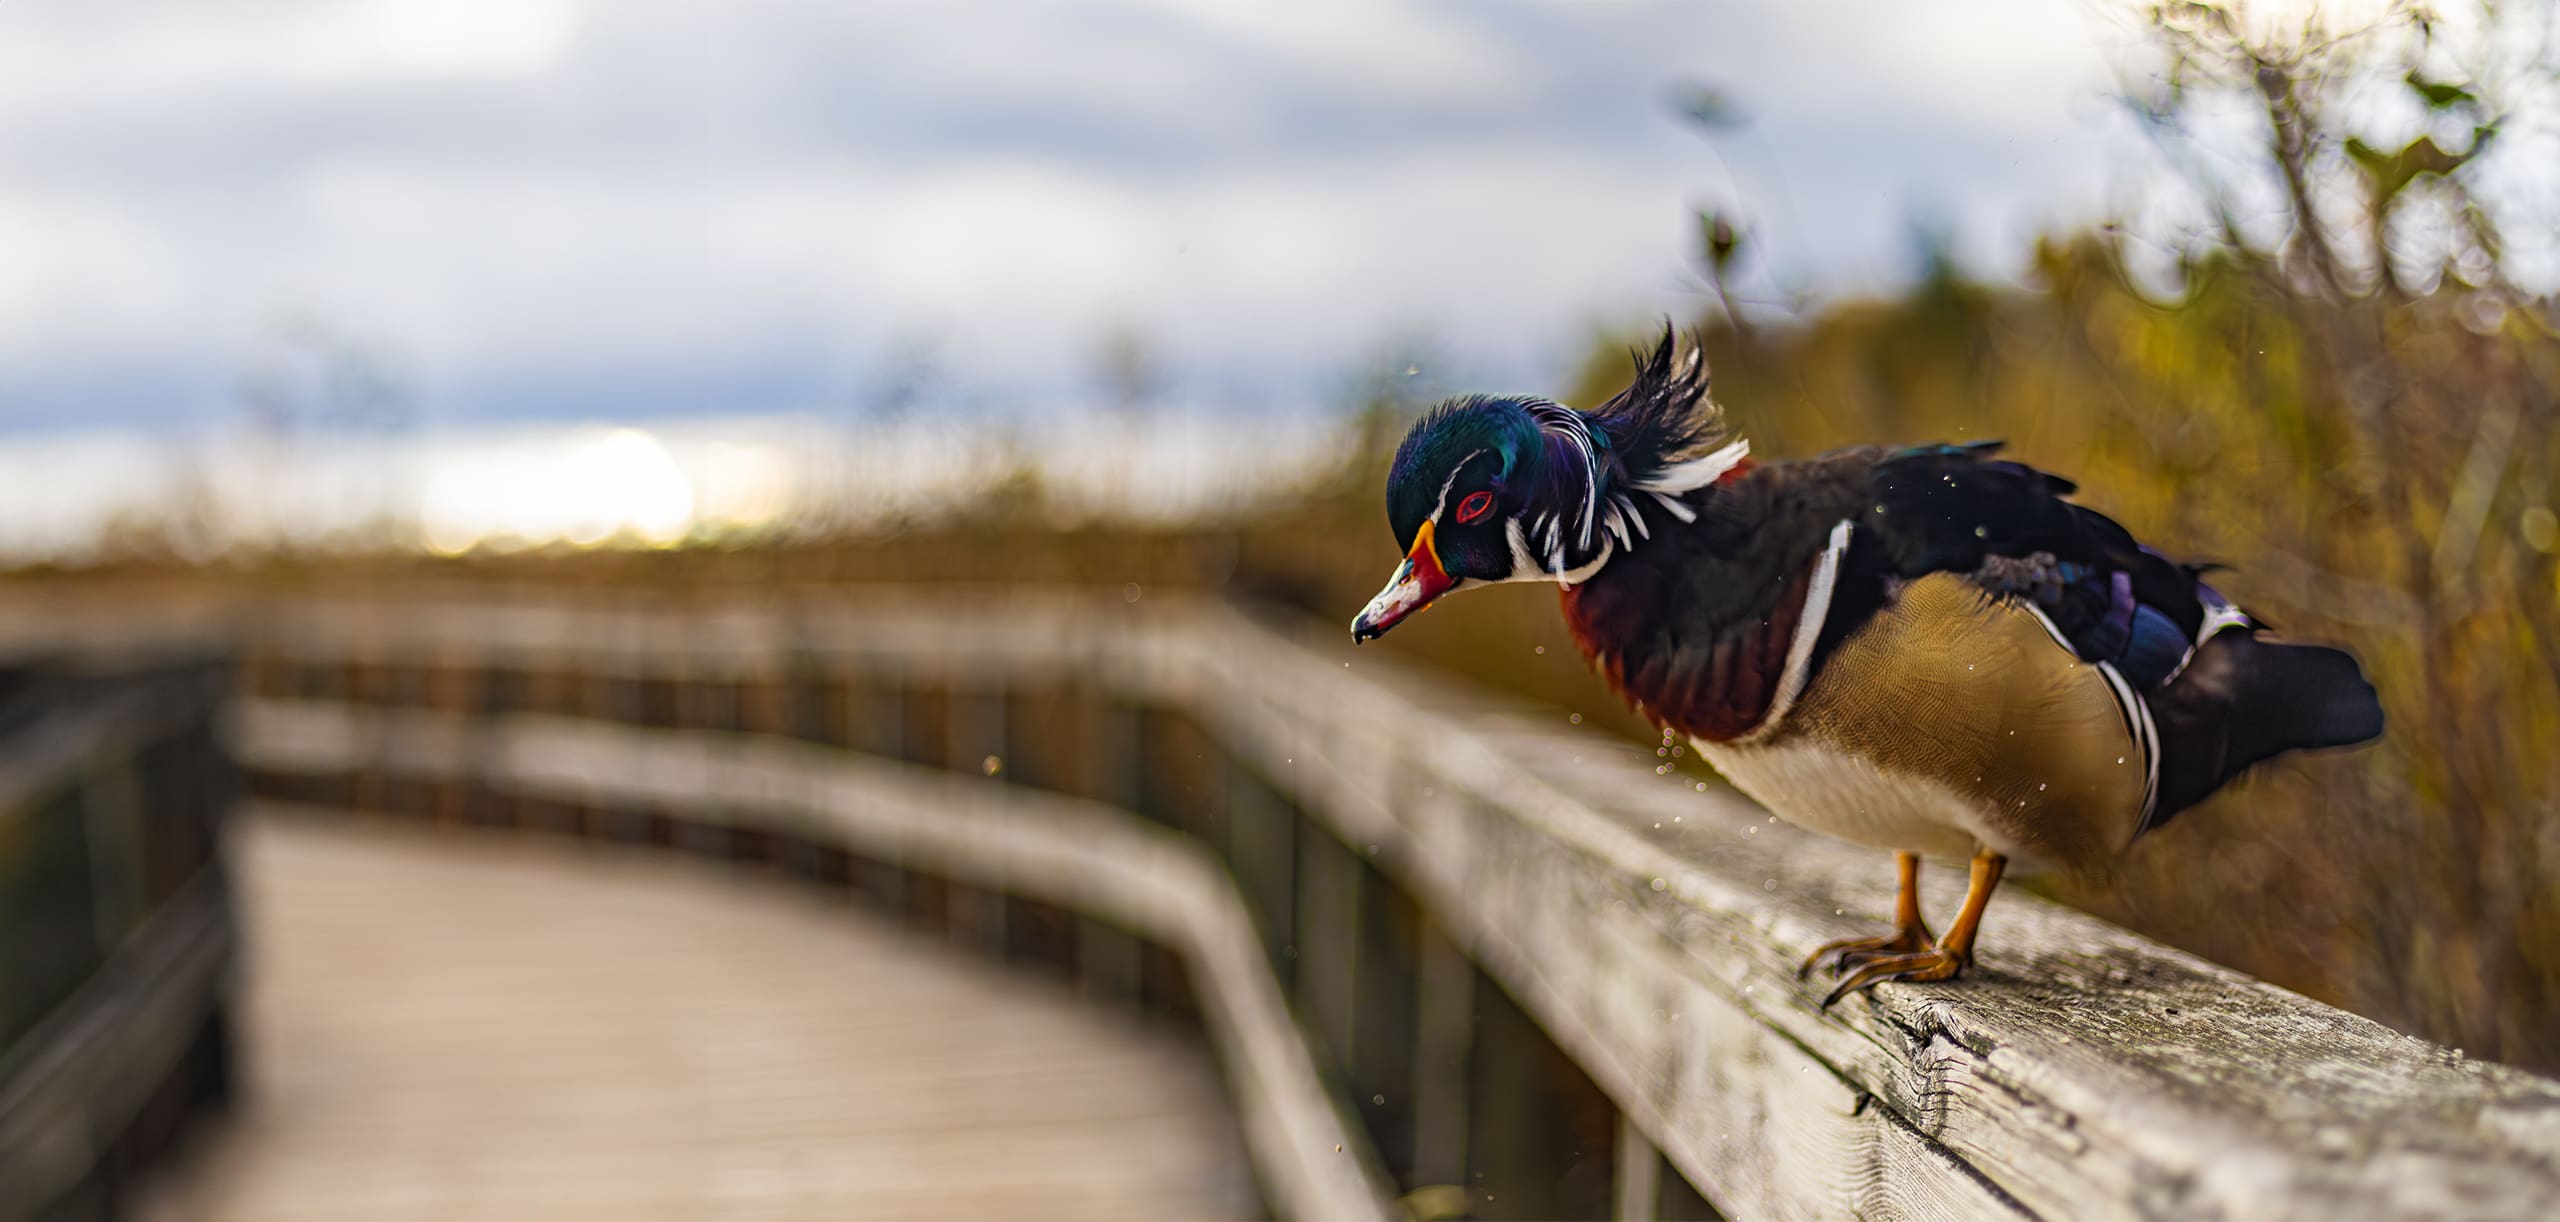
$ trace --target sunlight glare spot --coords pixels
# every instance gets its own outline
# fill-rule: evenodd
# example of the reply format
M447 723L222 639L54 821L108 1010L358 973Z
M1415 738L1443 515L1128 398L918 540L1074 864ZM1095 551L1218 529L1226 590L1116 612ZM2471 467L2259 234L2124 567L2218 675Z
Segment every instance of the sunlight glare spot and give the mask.
M695 522L695 494L691 483L658 439L641 430L622 428L579 435L565 454L539 444L451 460L429 478L421 514L422 542L430 552L453 557L484 546L502 551L563 541L585 549L623 538L651 547L670 547L686 539Z

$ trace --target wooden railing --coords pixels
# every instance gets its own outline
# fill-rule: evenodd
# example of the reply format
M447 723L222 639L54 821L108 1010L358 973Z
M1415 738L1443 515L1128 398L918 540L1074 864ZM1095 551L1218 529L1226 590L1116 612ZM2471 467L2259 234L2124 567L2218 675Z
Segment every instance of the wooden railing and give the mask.
M239 737L266 800L649 841L749 861L859 892L960 940L1073 968L1093 989L1200 1008L1226 1057L1266 1191L1281 1212L1315 1216L1460 1206L1481 1216L2337 1217L2542 1216L2560 1196L2560 1085L2420 1042L2016 891L2002 896L1981 966L1952 986L1880 988L1823 1013L1792 967L1815 943L1883 920L1891 875L1876 856L1791 831L1736 795L1544 714L1214 605L958 594L918 600L813 596L706 607L633 608L531 595L295 606L260 617Z
M236 935L219 845L223 820L240 787L216 736L217 715L233 681L228 659L191 648L172 656L107 660L50 654L13 656L0 674L0 1222L27 1218L112 1216L122 1193L197 1109L224 1101L229 1083L229 979Z

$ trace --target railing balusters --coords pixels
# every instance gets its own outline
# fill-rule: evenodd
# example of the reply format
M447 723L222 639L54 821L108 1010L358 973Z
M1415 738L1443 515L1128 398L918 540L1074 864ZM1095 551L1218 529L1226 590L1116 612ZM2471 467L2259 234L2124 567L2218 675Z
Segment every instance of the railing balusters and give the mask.
M1786 962L1876 897L1839 852L1629 762L1601 739L1468 714L1384 679L1210 609L1134 621L1025 612L1021 632L902 607L878 612L890 632L845 633L845 611L807 617L806 658L830 713L816 734L760 713L765 688L678 693L669 674L736 650L698 649L670 618L658 654L612 658L571 631L540 662L582 681L610 664L687 701L729 700L732 714L683 719L840 740L861 751L981 776L991 754L1005 783L1074 792L1189 834L1222 859L1308 1040L1409 1187L1463 1184L1477 1216L1715 1217L1706 1197L1660 1151L1692 1168L1739 1211L1815 1215L1906 1196L1926 1214L2097 1207L2127 1215L2283 1210L2299 1199L2419 1212L2434 1183L2507 1203L2533 1177L2442 1152L2476 1146L2519 1168L2560 1150L2545 1114L2506 1101L2546 1098L2538 1081L2466 1064L2446 1071L2430 1050L2020 895L2008 911L2018 957L1930 1000L1962 1016L1963 1038L1912 1037L1947 1020L1891 988L1823 1014L1801 995ZM2179 1073L2150 1044L2093 1056L2065 1018L1988 1003L2025 971L2055 989L2142 1003L2175 992L2239 1024L2250 1006L2325 1034L2293 1049L2305 1067L2372 1061L2499 1116L2425 1148L2363 1126L2349 1134L2420 1170L2386 1179L2306 1147L2283 1094L2160 1088ZM1081 988L1102 998L1165 992L1168 974L1122 925L946 881L889 850L889 860L841 859L860 890L955 936L1018 958L1071 957ZM2406 1116L2425 1099L2274 1071L2174 1019L2139 1021L2148 1038L2230 1081L2289 1082L2310 1096L2336 1089L2365 1116ZM2272 1169L2267 1181L2216 1180L2178 1139L2183 1119L2227 1135ZM1821 1168L1847 1158L1896 1172L1879 1196L1809 1198ZM296 666L287 641L270 669L292 677L338 668L320 687L370 691L365 658L322 656ZM2028 1103L1967 1084L2010 1080L2022 1065L2037 1087ZM2118 959L2142 967L2136 986L2106 985L2089 965ZM1165 675L1168 657L1210 674Z

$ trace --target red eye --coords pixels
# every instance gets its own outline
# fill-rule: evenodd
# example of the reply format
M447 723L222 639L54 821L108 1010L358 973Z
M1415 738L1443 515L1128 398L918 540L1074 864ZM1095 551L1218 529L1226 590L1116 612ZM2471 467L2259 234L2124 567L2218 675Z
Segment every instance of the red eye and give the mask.
M1462 524L1474 523L1489 513L1493 505L1493 497L1489 491L1479 490L1469 494L1461 500L1455 515L1455 522Z

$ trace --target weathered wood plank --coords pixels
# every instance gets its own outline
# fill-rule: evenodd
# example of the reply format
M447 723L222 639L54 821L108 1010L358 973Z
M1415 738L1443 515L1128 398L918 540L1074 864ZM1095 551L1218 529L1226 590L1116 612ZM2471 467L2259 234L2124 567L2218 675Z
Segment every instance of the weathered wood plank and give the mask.
M114 1216L141 1222L431 1222L505 1218L672 1222L725 1219L1252 1217L1259 1203L1209 1048L1092 1012L1058 990L954 955L875 922L845 920L827 898L665 854L606 852L549 838L452 835L422 824L350 819L342 809L264 806L241 824L233 843L252 958L240 1001L248 1089L228 1123L200 1131L169 1177L117 1202Z
M957 686L1086 682L1135 701L1181 707L1282 792L1410 889L1722 1208L1753 1217L2060 1215L2106 1217L2538 1216L2560 1195L2560 1084L2426 1044L2013 890L1993 907L1984 963L1964 981L1945 987L1886 986L1823 1014L1791 967L1822 939L1879 922L1888 908L1890 873L1879 858L1785 828L1721 788L1702 793L1653 774L1653 760L1592 736L1506 719L1480 693L1420 679L1344 646L1297 640L1212 606L1150 599L1146 608L996 595L971 604L907 598L803 603L791 616L736 614L711 633L682 616L574 607L447 604L357 621L314 606L288 628L297 648L389 657L448 641L558 654L580 666L639 672L719 658L746 670L785 653L844 672L928 673ZM1934 904L1951 903L1947 879L1931 881Z
M263 700L246 702L237 732L243 756L266 767L317 772L366 771L456 779L471 776L510 792L562 801L605 802L681 813L688 819L745 821L773 830L825 841L919 872L1057 904L1183 951L1211 1016L1211 1032L1234 1076L1249 1148L1279 1202L1293 1217L1384 1216L1391 1191L1364 1153L1364 1142L1326 1095L1264 960L1250 919L1223 871L1186 837L1088 801L1020 791L991 781L870 760L782 738L721 732L649 730L536 714L466 722L428 711ZM1134 994L1136 957L1131 943L1123 988Z
M49 983L0 979L0 990L19 989L10 1023L33 1022L0 1050L0 1221L37 1216L83 1186L199 1044L198 1036L220 1011L234 948L223 869L212 853L207 809L228 799L225 778L197 755L210 746L209 726L226 686L217 655L189 654L164 641L146 651L126 653L122 674L90 669L111 655L51 653L33 661L37 673L6 712L10 733L0 748L0 843L27 844L23 820L38 819L37 835L81 847L72 875L40 876L63 861L35 858L33 886L77 886L30 924L0 930L13 964L55 963Z

